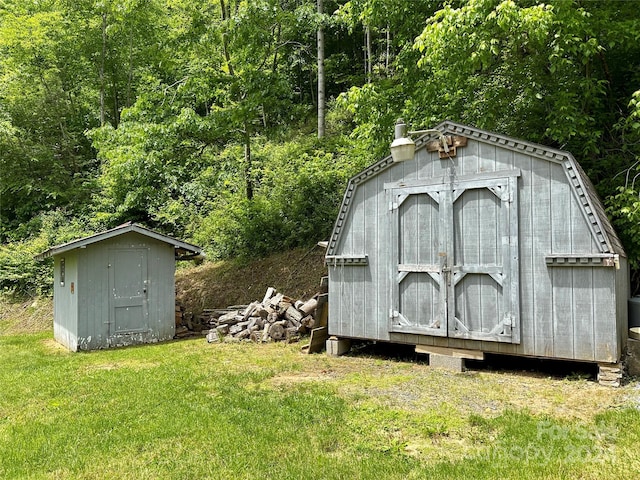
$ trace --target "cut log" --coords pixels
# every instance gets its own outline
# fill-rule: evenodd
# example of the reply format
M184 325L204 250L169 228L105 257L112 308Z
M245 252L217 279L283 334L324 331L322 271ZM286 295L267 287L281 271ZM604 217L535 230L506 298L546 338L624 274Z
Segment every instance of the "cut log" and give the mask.
M257 318L253 317L249 319L249 322L247 326L246 327L247 330L252 330L252 329L256 324L256 319Z
M284 299L284 295L280 293L278 293L268 301L267 305L274 309L274 310L278 310L280 302Z
M287 328L285 331L285 337L288 343L293 343L299 341L301 337L296 328Z
M254 312L255 311L259 304L258 302L252 302L246 309L243 313L243 316L242 321L246 321Z
M235 335L246 329L238 324L235 325L231 325L229 328L229 334L231 335Z
M269 323L267 323L264 328L261 341L263 342L267 342L269 338L269 335L270 329L272 325Z
M206 339L208 343L216 343L221 341L221 339L216 330L210 330L208 334L206 335Z
M284 339L286 334L285 326L281 322L277 322L273 324L272 324L269 330L269 335L273 340L278 341Z
M301 325L302 325L309 329L313 329L315 327L315 323L316 323L314 318L312 315L308 315L301 320Z
M244 330L243 330L236 335L236 338L241 339L249 338L251 333L252 332L246 329Z
M229 328L231 327L227 324L223 324L216 327L216 331L221 335L227 335L229 332Z
M293 303L285 300L282 300L278 305L278 309L277 307L278 312L283 313L287 311L288 309L292 307Z
M252 331L249 337L252 342L259 343L262 341L263 336L263 332L261 331L254 331L253 333Z
M279 320L279 316L278 313L274 312L272 313L270 313L267 317L267 322L270 324L272 324Z
M242 317L239 311L235 310L223 315L218 319L218 323L221 324L225 324L232 325L238 323L239 320L238 317L241 319Z
M303 314L294 307L292 306L285 311L284 315L285 319L286 319L292 322L298 326L303 318Z
M269 286L262 301L262 305L266 305L271 298L276 294L276 292L275 288Z
M254 316L258 316L264 319L266 319L270 311L266 309L263 305L258 305L255 310L253 314ZM271 312L274 310L270 308Z
M316 298L311 298L300 307L299 306L299 310L305 315L309 315L312 314L315 309L317 308L318 302Z

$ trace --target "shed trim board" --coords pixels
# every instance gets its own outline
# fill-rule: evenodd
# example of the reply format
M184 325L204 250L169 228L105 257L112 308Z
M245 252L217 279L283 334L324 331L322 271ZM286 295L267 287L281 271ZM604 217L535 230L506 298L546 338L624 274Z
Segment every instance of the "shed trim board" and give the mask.
M458 148L455 156L443 159L425 147L436 135L430 133L417 139L415 159L395 164L390 155L350 179L327 247L326 262L329 267L329 334L335 336L532 356L615 363L621 356L625 335L629 285L627 257L590 180L570 153L447 121L435 128L445 135L466 136L467 144Z
M200 247L181 241L146 228L131 222L115 227L115 228L53 247L34 257L38 260L42 260L61 253L78 248L84 248L88 245L108 239L129 232L134 232L174 246L177 257L179 250L193 254L201 254L202 250Z

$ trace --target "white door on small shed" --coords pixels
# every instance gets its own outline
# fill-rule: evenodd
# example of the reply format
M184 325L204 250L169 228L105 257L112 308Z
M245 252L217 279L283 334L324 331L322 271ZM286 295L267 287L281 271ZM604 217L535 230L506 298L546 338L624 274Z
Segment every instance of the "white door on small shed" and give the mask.
M148 279L147 274L147 249L137 248L139 249L113 249L109 251L109 289L110 293L109 335L148 331L147 308Z
M392 247L393 269L396 276L391 297L391 331L478 340L520 343L519 324L517 218L517 178L520 174L518 170L444 179L431 179L385 185L391 194Z

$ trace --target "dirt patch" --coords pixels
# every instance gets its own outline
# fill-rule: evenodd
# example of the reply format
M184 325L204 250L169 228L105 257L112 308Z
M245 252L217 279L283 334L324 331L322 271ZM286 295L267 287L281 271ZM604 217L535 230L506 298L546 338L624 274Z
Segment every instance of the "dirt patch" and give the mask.
M284 387L292 385L313 382L324 382L334 380L334 376L327 372L305 372L297 375L291 374L279 375L269 379L267 383L274 387Z
M464 417L475 414L485 417L496 417L510 410L524 411L537 416L546 416L571 420L588 421L601 412L623 406L640 405L640 388L635 383L619 388L604 387L589 379L552 378L532 372L471 370L463 373L455 373L430 367L426 361L395 360L370 355L362 356L352 354L344 357L332 358L317 354L311 361L305 361L303 370L295 373L287 372L269 379L266 384L272 387L280 388L301 383L319 382L332 384L343 395L357 404L362 402L400 411L421 412L426 413L451 408L456 410Z
M0 335L16 335L41 332L46 331L51 331L53 327L53 299L48 297L40 297L38 298L26 300L19 303L11 302L7 300L0 299Z
M188 311L198 315L206 308L222 308L232 305L246 305L253 301L262 299L268 287L272 287L290 297L297 299L307 299L318 292L321 277L327 274L324 259L325 249L315 245L311 248L294 250L277 254L250 262L242 262L235 260L212 262L206 262L199 266L180 269L176 274L177 299Z
M68 349L61 344L56 341L52 338L48 338L41 341L43 345L48 352L53 353L59 354L72 353Z

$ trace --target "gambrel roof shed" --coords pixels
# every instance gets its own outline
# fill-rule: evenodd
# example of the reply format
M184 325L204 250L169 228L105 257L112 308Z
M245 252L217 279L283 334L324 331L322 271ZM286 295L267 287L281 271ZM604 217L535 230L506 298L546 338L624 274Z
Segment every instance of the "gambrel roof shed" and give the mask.
M39 255L37 259L54 258L54 338L72 351L104 348L162 341L172 339L175 333L175 260L192 258L201 254L201 248L132 223L128 223L106 231L51 248Z
M329 334L343 337L460 348L510 354L604 362L618 362L626 340L628 285L627 257L590 180L570 153L447 121L435 128L444 134L451 146L449 154L438 148L437 135L424 135L416 141L417 150L413 160L395 164L389 156L350 179L328 246L326 261L329 266Z

